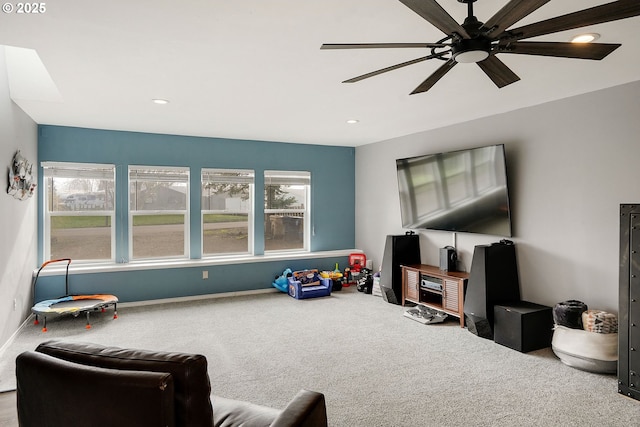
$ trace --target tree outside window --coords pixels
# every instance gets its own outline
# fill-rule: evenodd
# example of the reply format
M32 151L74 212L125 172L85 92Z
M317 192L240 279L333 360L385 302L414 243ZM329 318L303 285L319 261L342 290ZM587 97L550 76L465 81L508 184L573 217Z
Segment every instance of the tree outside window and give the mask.
M308 250L310 231L309 223L310 185L310 173L305 171L265 171L265 205L264 209L265 219L264 227L265 233L265 251L302 250Z
M253 226L253 204L254 172L249 170L202 169L202 194L201 198L202 214L202 250L203 256L212 255L247 253L252 253L253 243L252 234Z

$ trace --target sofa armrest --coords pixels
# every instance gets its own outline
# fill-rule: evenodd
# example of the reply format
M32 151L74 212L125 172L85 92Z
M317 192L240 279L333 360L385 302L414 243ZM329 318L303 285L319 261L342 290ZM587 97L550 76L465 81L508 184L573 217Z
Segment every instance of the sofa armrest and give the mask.
M213 427L227 427L250 426L269 426L277 417L281 411L271 408L243 401L212 395L211 398L213 406Z
M325 398L323 394L317 392L305 390L301 390L294 397L271 425L271 427L328 427L327 419Z
M125 371L86 366L58 359L42 353L28 351L19 355L16 360L17 396L18 419L21 427L90 425L94 424L120 426L130 425L156 427L174 426L174 390L172 376L167 373L155 372Z

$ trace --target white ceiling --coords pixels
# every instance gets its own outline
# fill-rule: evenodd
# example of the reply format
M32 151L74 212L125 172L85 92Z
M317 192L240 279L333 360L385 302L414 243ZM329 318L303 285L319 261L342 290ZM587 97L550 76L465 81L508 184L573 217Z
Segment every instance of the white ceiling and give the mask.
M605 59L598 61L504 54L499 56L522 80L499 90L475 64L459 64L426 93L409 96L410 92L443 63L434 59L351 84L342 84L343 80L428 54L419 49L319 50L321 43L414 42L435 42L445 35L397 0L107 0L103 1L59 0L46 3L46 11L39 15L0 14L0 45L35 49L60 93L60 99L53 97L13 96L15 100L37 123L173 134L333 145L357 146L487 116L621 84L640 79L640 17L547 36L537 40L565 41L578 32L596 32L602 35L598 42L624 44ZM605 0L554 0L519 22L518 26L609 2ZM485 22L508 0L478 0L474 5L477 18ZM466 17L466 5L455 0L438 1L460 23ZM165 107L151 103L152 97L171 100ZM345 124L351 118L360 120L356 125Z

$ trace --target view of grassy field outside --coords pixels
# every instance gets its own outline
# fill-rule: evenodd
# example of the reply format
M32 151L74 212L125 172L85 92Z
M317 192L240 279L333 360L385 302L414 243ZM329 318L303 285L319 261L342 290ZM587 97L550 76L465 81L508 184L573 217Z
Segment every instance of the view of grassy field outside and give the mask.
M108 261L112 259L112 235L116 221L113 217L115 204L114 169L113 165L69 165L56 163L45 166L46 188L45 197L48 210L49 238L47 255L49 259L70 258L76 260ZM185 228L188 221L188 170L181 168L133 167L129 167L129 201L131 213L131 250L133 259L184 257L189 251L185 246ZM224 254L246 254L252 252L249 221L251 208L251 186L253 182L253 171L217 170L203 170L202 201L203 212L202 235L202 257ZM306 196L309 185L292 185L287 173L273 172L273 179L285 179L265 186L264 251L300 249L306 247L303 237Z
M51 221L51 259L68 258L80 260L111 259L111 231L110 216L52 216ZM135 215L133 225L133 245L135 258L147 258L165 256L169 254L182 255L184 250L183 215ZM247 215L206 214L204 218L203 231L203 254L249 253ZM270 236L265 242L266 250L280 250L293 249L302 247L302 237L296 234Z
M111 220L110 216L52 216L51 219L50 241L51 259L69 258L78 260L111 259Z

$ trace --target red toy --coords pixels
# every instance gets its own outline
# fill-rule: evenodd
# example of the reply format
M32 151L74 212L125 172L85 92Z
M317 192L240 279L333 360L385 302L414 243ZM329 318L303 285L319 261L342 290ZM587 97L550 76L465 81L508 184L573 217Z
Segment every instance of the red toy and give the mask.
M350 266L351 272L355 273L359 273L363 267L365 269L366 261L366 255L363 253L353 253L349 255L348 262Z

